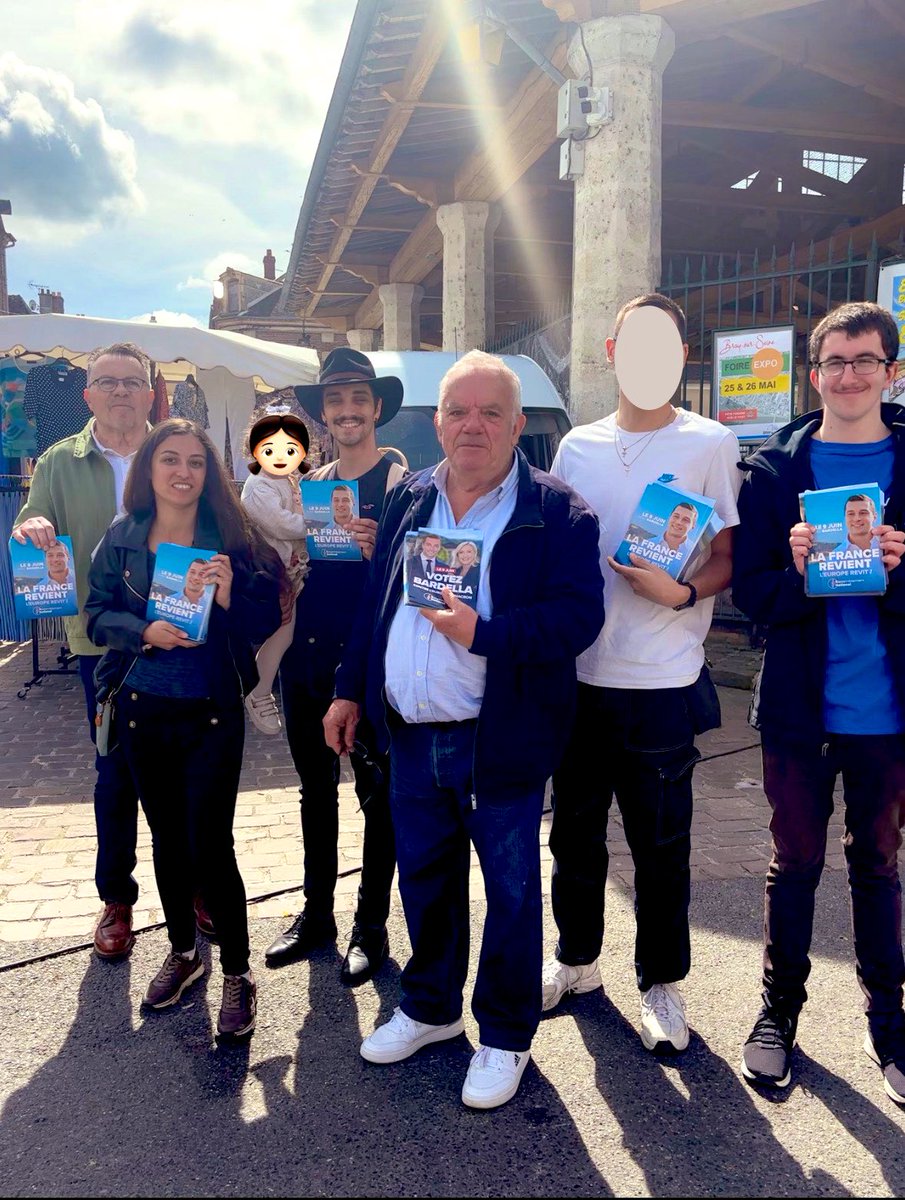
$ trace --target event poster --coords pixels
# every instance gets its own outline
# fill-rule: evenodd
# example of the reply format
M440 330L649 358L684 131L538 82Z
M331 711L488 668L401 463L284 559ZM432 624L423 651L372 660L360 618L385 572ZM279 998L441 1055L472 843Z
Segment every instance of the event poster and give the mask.
M59 535L46 551L38 548L28 539L23 545L11 537L9 547L12 572L15 615L18 620L45 617L75 616L78 612L74 564L71 537Z
M218 552L162 542L158 547L146 614L149 621L163 620L188 633L194 643L203 643L206 638L211 609L214 601L215 585L203 583L208 562Z
M899 330L900 344L895 377L886 394L888 400L905 404L905 260L881 266L879 273L877 302L892 313Z
M307 531L307 545L310 561L359 561L363 557L348 524L359 517L359 493L357 480L301 480L303 510Z
M633 566L630 555L634 555L664 570L679 582L683 580L690 566L699 559L699 550L708 545L724 523L715 510L714 501L663 482L657 481L647 485L633 514L624 538L613 556L623 566Z
M806 565L805 588L808 596L879 595L885 593L887 579L878 537L871 534L871 529L882 522L884 497L877 482L803 492L800 496L803 519L815 527L813 546Z
M713 352L712 417L733 428L740 441L765 438L790 421L794 411L794 326L714 331Z
M405 535L404 568L403 573L405 602L410 605L424 608L441 609L446 607L442 595L443 588L449 588L453 595L476 611L479 585L483 538L479 531L461 529L454 532L423 528Z

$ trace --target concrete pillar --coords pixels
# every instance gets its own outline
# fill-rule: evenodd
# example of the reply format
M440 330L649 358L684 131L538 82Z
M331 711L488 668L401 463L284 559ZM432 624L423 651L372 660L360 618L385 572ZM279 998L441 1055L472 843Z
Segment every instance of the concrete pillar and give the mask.
M661 273L661 200L662 74L675 49L675 34L662 18L650 15L601 16L582 25L585 46L593 64L594 86L609 86L613 96L614 120L585 142L585 172L575 183L570 410L574 423L587 423L614 411L619 400L615 374L606 364L604 339L610 335L618 308L633 296L656 289ZM588 62L578 33L569 47L569 63L575 77L588 78Z
M379 286L379 294L383 309L383 345L385 350L403 351L418 350L421 344L421 326L420 310L424 292L423 287L410 283L391 283Z
M368 353L379 348L378 338L380 331L372 329L349 329L346 334L349 346L364 353Z
M493 238L501 216L497 206L481 201L461 201L440 206L437 210L437 223L443 237L443 350L462 354L483 344L494 332L494 307L493 296L494 278Z

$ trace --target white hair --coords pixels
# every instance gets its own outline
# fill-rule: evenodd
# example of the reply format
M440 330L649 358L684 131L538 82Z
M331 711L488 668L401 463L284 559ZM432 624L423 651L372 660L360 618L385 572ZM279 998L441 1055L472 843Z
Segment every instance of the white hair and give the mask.
M450 386L461 376L476 371L494 372L507 381L513 405L513 415L517 417L522 412L520 380L518 376L500 357L475 349L468 352L455 362L442 378L439 388L439 404L442 405Z

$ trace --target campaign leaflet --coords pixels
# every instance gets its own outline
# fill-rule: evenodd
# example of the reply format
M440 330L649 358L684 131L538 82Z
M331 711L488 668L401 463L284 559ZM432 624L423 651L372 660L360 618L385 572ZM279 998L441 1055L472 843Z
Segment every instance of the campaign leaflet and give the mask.
M631 566L630 553L661 568L681 583L689 570L699 562L703 550L725 524L716 512L713 500L658 480L647 485L633 514L627 531L614 556L615 560L624 566Z
M303 509L307 531L307 546L310 561L359 561L362 557L360 547L347 528L348 522L359 517L359 498L358 481L328 480L302 481L301 486Z
M46 552L38 548L28 539L23 545L11 537L9 547L13 584L15 617L20 620L45 617L75 616L78 612L74 564L71 537L59 534Z
M149 621L163 620L188 633L193 642L202 644L206 639L210 614L214 602L215 584L203 584L203 574L208 562L218 552L173 544L163 543L158 547L146 614Z
M878 538L870 535L870 529L881 523L885 499L877 482L809 491L800 494L803 519L815 527L814 543L805 568L805 588L807 596L816 597L847 595L881 595L886 591L887 577Z
M442 609L446 607L441 594L445 586L463 603L476 610L482 551L482 533L469 530L443 531L423 528L405 535L403 580L405 604L423 608Z

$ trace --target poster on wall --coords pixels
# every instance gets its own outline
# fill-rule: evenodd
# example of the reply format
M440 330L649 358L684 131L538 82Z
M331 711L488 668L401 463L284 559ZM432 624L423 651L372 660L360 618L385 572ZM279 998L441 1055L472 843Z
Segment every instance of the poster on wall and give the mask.
M786 326L715 331L713 335L713 382L711 392L711 416L734 430L741 442L764 439L790 421L794 411L794 326Z
M900 343L896 374L886 396L888 400L905 404L905 259L881 265L879 273L877 303L891 312L899 329Z

